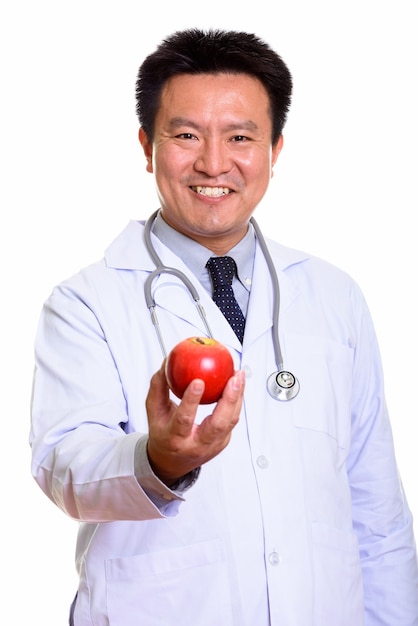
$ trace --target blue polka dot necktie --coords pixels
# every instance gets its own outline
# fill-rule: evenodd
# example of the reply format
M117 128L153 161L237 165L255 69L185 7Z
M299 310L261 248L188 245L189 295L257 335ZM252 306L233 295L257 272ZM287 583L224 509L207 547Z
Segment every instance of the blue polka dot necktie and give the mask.
M222 312L234 331L241 343L244 335L245 319L241 309L238 304L235 297L232 286L233 277L236 273L236 264L233 258L228 256L212 257L208 260L206 265L210 273L213 285L213 299Z

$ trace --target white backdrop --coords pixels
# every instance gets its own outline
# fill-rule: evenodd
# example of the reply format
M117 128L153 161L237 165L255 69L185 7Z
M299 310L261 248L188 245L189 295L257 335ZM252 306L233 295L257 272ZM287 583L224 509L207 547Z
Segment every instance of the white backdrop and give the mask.
M418 516L416 435L417 324L416 243L418 112L416 61L418 51L414 0L315 0L258 0L254 3L229 3L213 0L209 6L183 0L156 3L98 0L7 0L0 6L1 98L1 293L2 382L0 387L3 434L0 444L3 542L2 569L6 577L2 595L2 615L11 615L9 622L49 626L65 625L76 581L73 559L76 524L55 508L38 489L30 476L28 440L33 340L41 305L55 284L97 258L130 218L144 218L158 206L151 176L147 174L137 140L137 122L134 110L134 84L138 65L163 37L178 29L193 26L251 30L265 39L282 55L293 73L295 88L293 105L285 132L285 143L269 193L255 215L265 232L286 244L310 251L344 268L360 283L371 308L380 341L399 465L413 513Z

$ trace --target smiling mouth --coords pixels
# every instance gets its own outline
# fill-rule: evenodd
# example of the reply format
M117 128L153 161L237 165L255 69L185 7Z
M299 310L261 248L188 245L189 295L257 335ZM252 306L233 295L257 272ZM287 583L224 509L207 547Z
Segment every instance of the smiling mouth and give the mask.
M196 186L189 187L195 192L201 195L208 197L219 197L233 193L232 190L226 187L218 187Z

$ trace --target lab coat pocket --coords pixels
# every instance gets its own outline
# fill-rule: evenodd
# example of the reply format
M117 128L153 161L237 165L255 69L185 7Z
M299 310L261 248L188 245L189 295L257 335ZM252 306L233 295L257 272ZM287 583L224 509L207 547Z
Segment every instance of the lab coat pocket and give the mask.
M362 626L364 622L362 579L357 538L354 533L342 530L320 523L312 523L312 536L314 560L314 626L322 626L330 624L341 626Z
M107 596L109 621L112 626L168 626L175 623L184 626L213 626L218 623L224 626L231 626L233 622L230 607L226 564L221 542L213 540L195 544L176 547L146 554L109 560L106 564Z
M291 335L286 341L289 354L297 355L297 359L292 367L300 382L300 393L293 403L295 426L313 431L325 433L335 440L340 448L346 448L349 442L351 413L351 389L353 358L353 350L348 346L323 337Z

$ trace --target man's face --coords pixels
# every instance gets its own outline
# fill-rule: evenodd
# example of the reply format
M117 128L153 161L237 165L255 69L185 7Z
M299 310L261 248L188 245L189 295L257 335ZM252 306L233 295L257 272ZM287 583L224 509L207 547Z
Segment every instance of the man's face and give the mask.
M267 93L259 80L244 74L203 74L197 75L180 75L169 79L162 92L161 103L155 121L154 141L152 145L141 128L139 137L148 161L147 171L154 173L163 216L166 222L179 231L219 254L223 254L231 248L245 235L251 215L265 193L272 175L272 168L281 149L282 139L272 148L271 141L272 127Z

